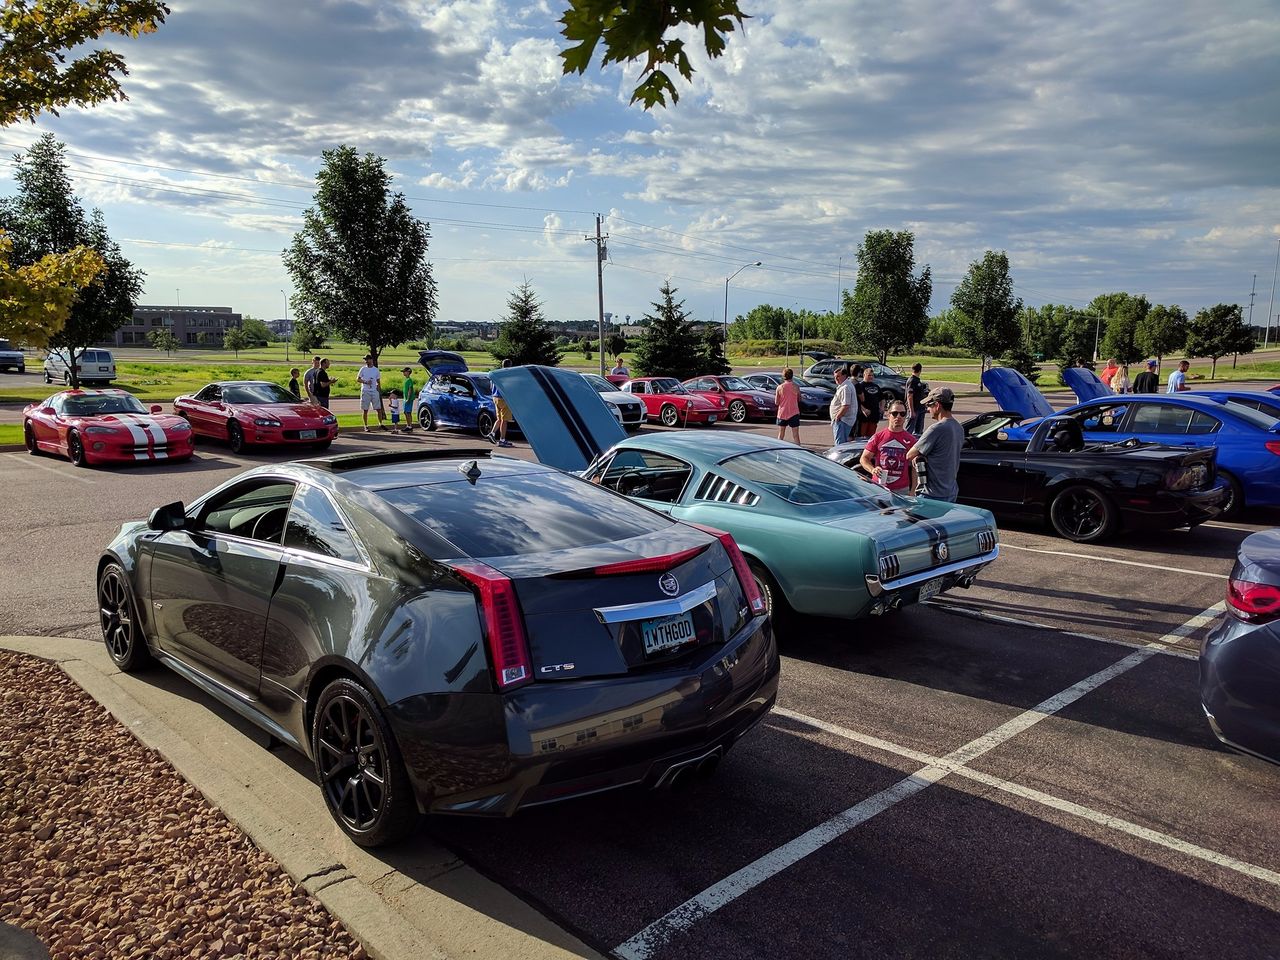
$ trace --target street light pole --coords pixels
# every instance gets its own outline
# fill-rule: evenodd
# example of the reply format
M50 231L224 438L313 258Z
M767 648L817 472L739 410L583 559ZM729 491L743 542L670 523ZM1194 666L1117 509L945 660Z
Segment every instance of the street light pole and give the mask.
M723 326L725 349L727 355L728 329L728 323L727 319L728 309L728 302L729 282L743 270L749 267L757 267L762 266L762 261L757 261L744 264L727 277L725 282L724 315Z
M1277 238L1277 255L1276 266L1273 270L1273 279L1267 317L1266 332L1264 336L1264 351L1269 345L1269 336L1271 323L1273 315L1276 281L1276 275L1280 270L1280 238Z

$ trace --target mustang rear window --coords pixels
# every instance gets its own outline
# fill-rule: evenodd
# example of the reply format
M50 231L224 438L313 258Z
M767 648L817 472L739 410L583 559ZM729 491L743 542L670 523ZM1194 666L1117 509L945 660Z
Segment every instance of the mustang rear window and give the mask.
M380 496L409 516L474 558L526 555L622 540L668 528L674 521L587 482L559 474L528 474L487 479L482 475L474 486L465 480L383 490Z
M808 451L779 449L758 451L733 457L723 463L723 468L732 472L746 482L761 487L790 502L800 504L824 503L887 495L884 489L859 478L846 468Z

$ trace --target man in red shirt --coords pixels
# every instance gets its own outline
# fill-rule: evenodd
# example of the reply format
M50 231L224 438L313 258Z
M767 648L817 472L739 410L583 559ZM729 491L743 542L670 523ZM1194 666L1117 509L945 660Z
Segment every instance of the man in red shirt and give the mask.
M906 429L907 410L903 401L894 399L888 405L888 427L881 429L870 438L860 458L860 464L876 483L895 493L909 494L914 488L914 469L907 457L907 452L918 439Z
M1110 388L1112 379L1119 369L1115 358L1109 358L1106 365L1098 377Z

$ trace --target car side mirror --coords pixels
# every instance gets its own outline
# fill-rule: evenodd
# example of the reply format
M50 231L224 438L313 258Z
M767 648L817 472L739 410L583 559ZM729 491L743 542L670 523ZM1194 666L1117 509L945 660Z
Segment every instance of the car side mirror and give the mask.
M154 414L158 414L163 413L163 407L159 404L152 404L150 407L150 412Z
M188 522L184 505L180 500L154 508L148 519L148 528L163 532L186 529Z

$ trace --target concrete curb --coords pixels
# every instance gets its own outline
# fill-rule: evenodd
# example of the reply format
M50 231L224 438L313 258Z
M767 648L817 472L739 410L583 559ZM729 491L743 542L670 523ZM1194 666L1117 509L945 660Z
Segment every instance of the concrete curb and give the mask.
M319 899L376 960L448 960L465 957L515 957L552 960L571 957L604 958L511 893L475 871L422 833L394 851L367 851L353 845L332 822L305 759L287 748L268 749L266 734L227 711L163 667L136 676L119 673L99 642L65 637L0 637L0 650L26 654L54 662L147 746L157 751L306 890Z

